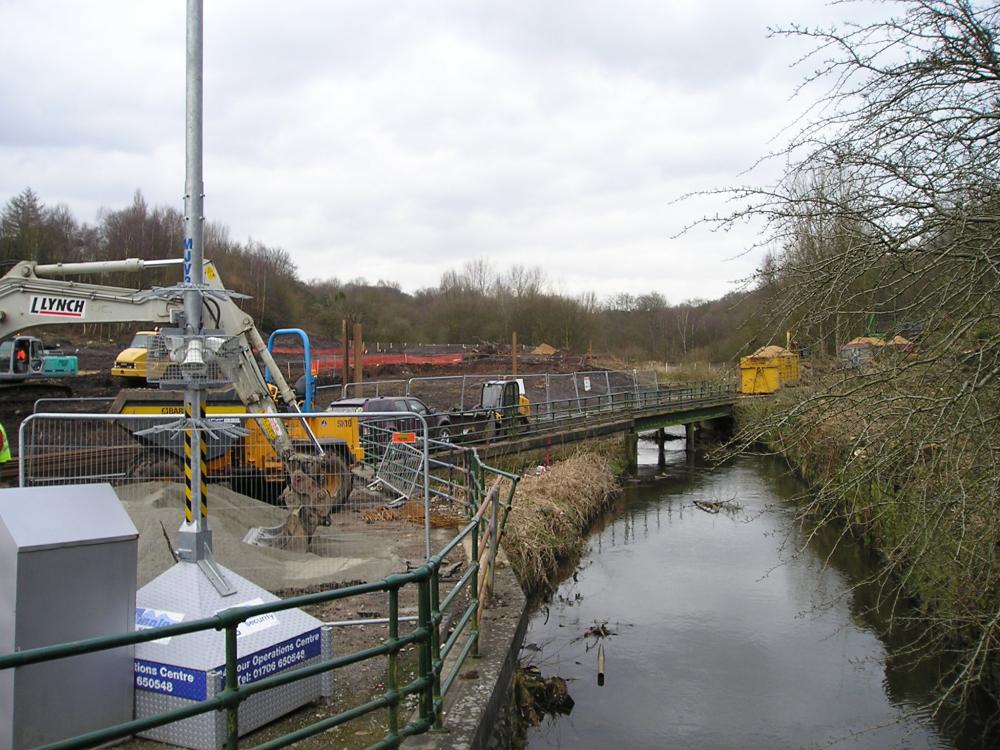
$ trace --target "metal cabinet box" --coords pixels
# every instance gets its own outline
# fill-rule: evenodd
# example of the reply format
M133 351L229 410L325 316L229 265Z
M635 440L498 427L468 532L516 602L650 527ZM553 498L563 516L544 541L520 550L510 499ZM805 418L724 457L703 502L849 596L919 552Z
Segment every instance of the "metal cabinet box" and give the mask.
M138 532L109 484L90 484L6 489L0 490L0 652L6 653L94 637L128 632L134 629ZM12 750L40 745L132 719L133 710L133 647L127 647L38 664L0 672L0 750Z

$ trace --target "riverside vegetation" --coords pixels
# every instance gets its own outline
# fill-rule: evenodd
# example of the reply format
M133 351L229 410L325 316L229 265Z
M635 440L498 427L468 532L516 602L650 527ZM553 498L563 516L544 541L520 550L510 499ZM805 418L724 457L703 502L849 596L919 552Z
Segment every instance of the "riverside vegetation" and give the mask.
M772 30L775 37L805 44L804 77L796 95L805 99L803 116L786 131L771 156L780 163L777 181L719 191L731 199L732 212L706 220L722 229L749 220L763 228L757 246L768 251L757 275L758 288L766 293L772 331L787 331L813 354L816 375L810 385L744 408L744 446L760 440L786 456L813 485L801 512L862 534L882 553L881 606L891 611L898 598L911 595L920 603L923 634L911 647L914 658L935 652L949 654L937 706L942 712L981 699L1000 706L1000 306L1000 48L1000 3L963 0L895 0L866 7L845 23L813 28L793 24ZM829 364L845 341L866 332L888 338L901 333L915 344L906 351L886 352L867 367L839 370Z
M843 537L860 535L881 560L873 579L881 593L876 606L892 620L902 599L917 605L918 616L909 614L897 625L916 635L906 652L915 664L924 658L938 661L941 671L934 711L957 718L970 703L997 703L1000 687L1000 516L997 491L996 448L990 433L980 430L983 414L961 409L928 409L913 413L906 395L908 379L920 376L902 363L881 378L879 398L872 398L872 374L831 376L821 385L786 391L777 399L743 401L739 407L741 449L763 445L784 457L810 485L797 508L803 522L813 528L833 525ZM867 387L858 389L859 378Z

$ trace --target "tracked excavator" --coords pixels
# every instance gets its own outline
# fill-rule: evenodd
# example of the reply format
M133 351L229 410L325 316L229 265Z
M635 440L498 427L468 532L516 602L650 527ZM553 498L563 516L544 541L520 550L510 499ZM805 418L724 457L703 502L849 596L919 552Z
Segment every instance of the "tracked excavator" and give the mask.
M248 536L248 541L304 551L318 526L327 524L351 492L353 476L350 468L363 458L357 419L343 416L332 419L254 419L247 422L248 434L239 444L216 445L209 461L210 472L255 474L264 480L283 485L279 500L289 510L284 524L273 529L260 529ZM140 290L79 282L76 277L95 274L133 272L174 264L181 261L128 259L116 261L44 264L22 260L0 279L0 338L39 325L134 322L151 323L165 329L184 327L184 293L177 288ZM213 263L205 261L202 319L206 327L214 330L223 350L217 361L246 413L265 415L290 412L301 413L293 390L282 376L253 320L232 301L238 295L226 290ZM150 388L139 391L122 391L112 411L156 415L177 413L181 395ZM177 438L155 433L142 439L155 453L178 459ZM226 409L214 405L210 394L206 413L226 413ZM271 373L271 388L265 379L257 357Z

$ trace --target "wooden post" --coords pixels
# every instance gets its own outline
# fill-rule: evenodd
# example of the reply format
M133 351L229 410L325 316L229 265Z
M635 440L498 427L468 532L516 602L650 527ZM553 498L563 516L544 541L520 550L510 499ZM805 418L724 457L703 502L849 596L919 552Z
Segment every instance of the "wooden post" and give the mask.
M360 385L363 380L363 354L362 327L360 323L355 323L353 331L354 333L354 382L359 384L358 389L360 390ZM356 395L361 396L360 392Z
M515 376L517 375L517 333L513 331L512 336L512 375Z
M659 428L656 433L658 450L658 467L662 468L666 466L665 455L665 432L664 428Z
M689 452L693 452L695 447L695 429L696 425L693 423L685 424L686 450Z
M350 380L349 346L348 333L348 323L346 319L342 321L342 331L341 335L342 345L341 379L342 389ZM347 393L343 391L343 397L348 397Z

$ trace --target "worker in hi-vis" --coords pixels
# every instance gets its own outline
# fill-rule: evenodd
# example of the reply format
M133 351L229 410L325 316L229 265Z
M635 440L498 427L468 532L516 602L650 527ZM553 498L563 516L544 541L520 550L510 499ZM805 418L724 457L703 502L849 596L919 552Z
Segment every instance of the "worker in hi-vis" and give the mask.
M0 464L6 463L10 461L12 457L9 443L7 437L6 431L2 423L0 423Z

